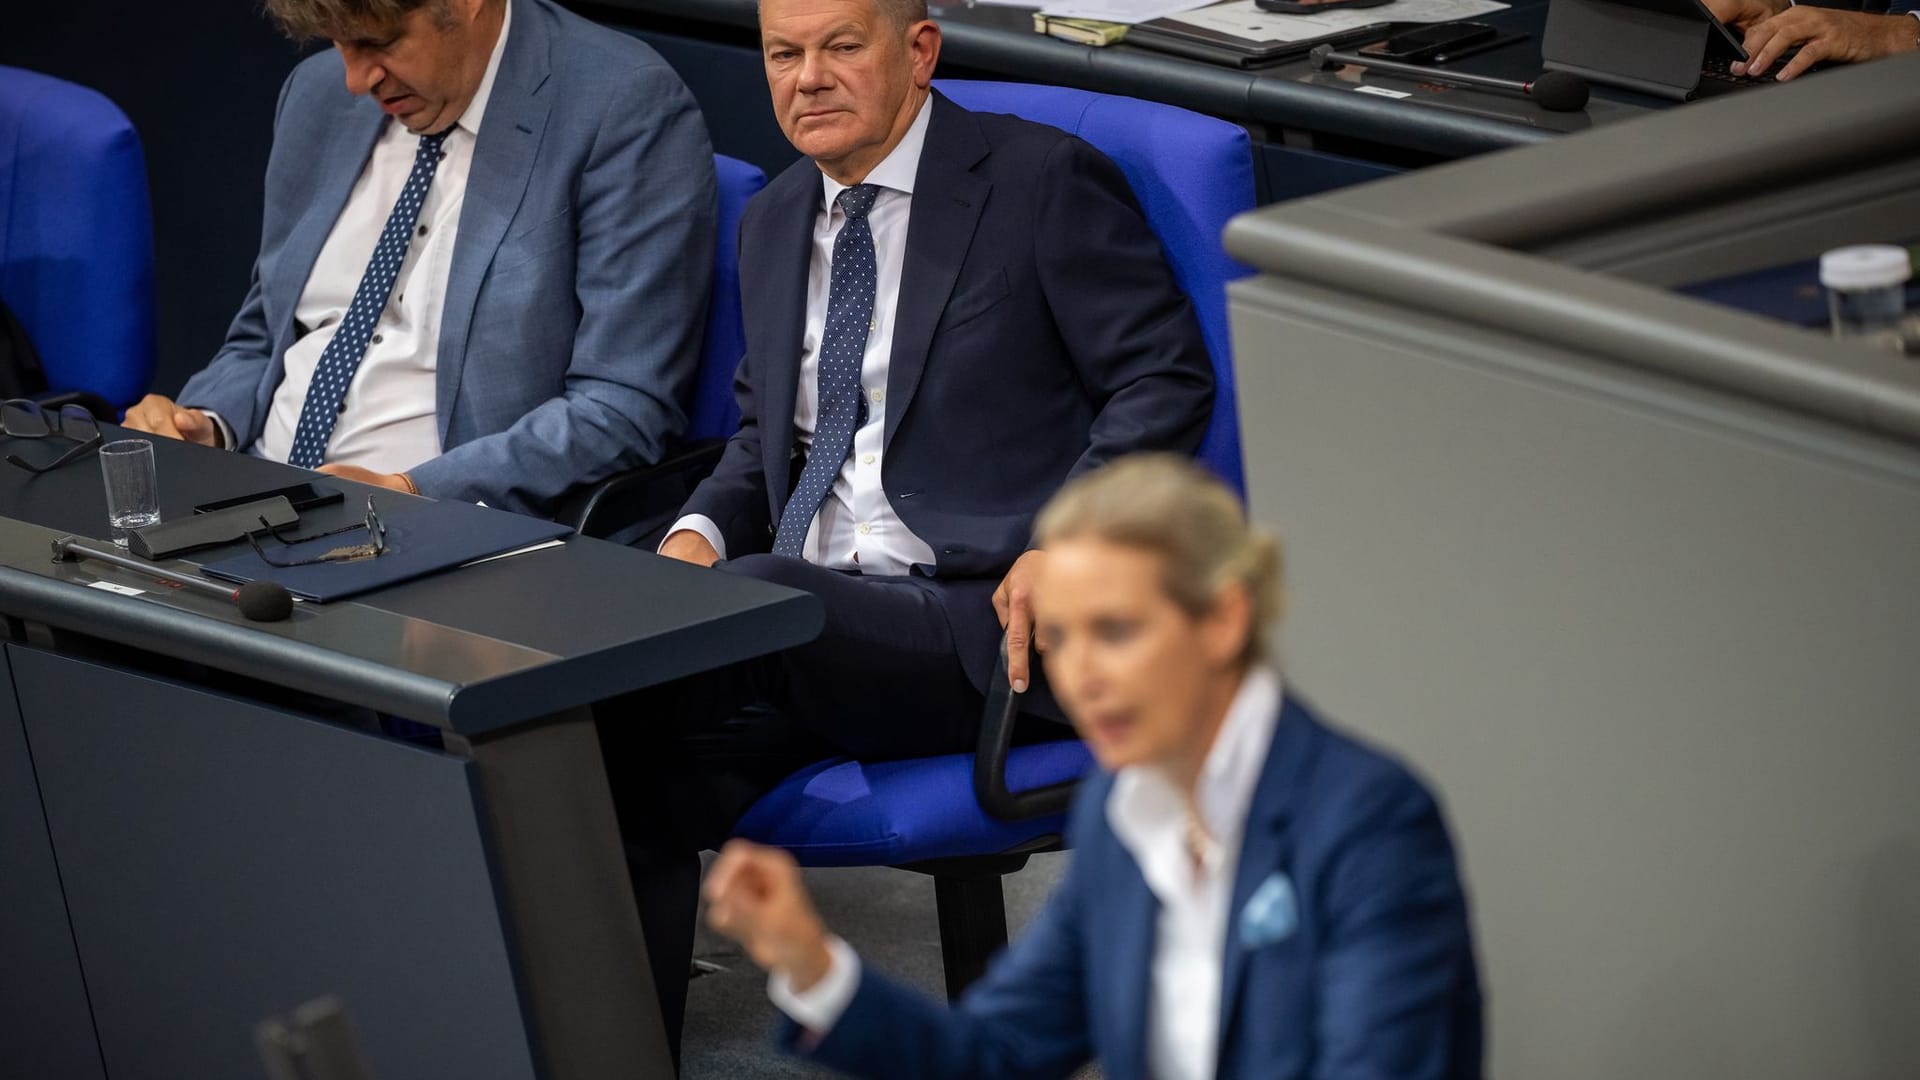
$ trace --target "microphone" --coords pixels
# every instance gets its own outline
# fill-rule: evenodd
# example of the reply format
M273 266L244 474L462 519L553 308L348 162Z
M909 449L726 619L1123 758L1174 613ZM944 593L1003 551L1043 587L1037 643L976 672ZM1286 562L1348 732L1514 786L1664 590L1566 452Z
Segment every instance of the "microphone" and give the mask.
M1343 64L1368 68L1375 71L1403 76L1425 82L1492 90L1527 97L1547 111L1574 112L1584 109L1589 100L1590 90L1588 83L1578 75L1556 70L1545 71L1530 81L1522 82L1460 72L1442 71L1427 67L1335 51L1330 45L1320 45L1310 50L1309 59L1318 70L1330 70Z
M52 542L53 561L69 562L87 559L103 562L181 586L188 590L234 603L246 619L259 622L282 621L289 617L293 608L292 596L285 587L276 582L260 580L234 587L164 569L112 550L97 548L74 536L66 536Z

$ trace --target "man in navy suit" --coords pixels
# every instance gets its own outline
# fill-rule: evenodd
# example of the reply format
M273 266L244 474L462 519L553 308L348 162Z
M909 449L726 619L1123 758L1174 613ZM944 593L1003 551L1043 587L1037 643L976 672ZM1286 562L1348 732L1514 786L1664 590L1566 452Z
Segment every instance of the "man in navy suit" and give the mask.
M219 354L174 400L152 394L127 413L129 427L256 454L395 489L543 514L570 488L658 458L680 431L700 344L714 242L715 184L705 124L683 82L648 46L540 0L268 0L267 9L294 38L330 38L336 47L300 63L282 89L267 176L262 242L250 289Z
M1034 515L1063 482L1132 450L1194 450L1210 415L1213 379L1198 324L1120 170L1094 148L1051 127L963 110L930 89L941 36L921 0L765 0L760 7L763 54L778 122L806 158L775 179L744 212L740 245L747 348L736 382L743 418L714 473L693 493L660 550L677 558L804 589L823 599L827 626L817 641L606 709L601 726L669 1031L677 1033L692 937L701 848L718 845L750 803L798 766L839 753L870 760L946 753L972 747L1004 623L1016 689L1027 690L1028 584L1042 556L1029 550Z

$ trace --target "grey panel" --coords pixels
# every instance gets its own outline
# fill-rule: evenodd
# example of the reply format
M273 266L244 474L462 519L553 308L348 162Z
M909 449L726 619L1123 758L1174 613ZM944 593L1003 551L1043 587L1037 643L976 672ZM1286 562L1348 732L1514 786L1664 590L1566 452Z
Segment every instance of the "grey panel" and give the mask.
M1252 511L1286 538L1289 604L1283 649L1290 680L1340 721L1399 749L1436 782L1460 839L1489 995L1492 1074L1528 1078L1907 1078L1920 1072L1920 706L1912 674L1920 646L1920 452L1910 445L1445 315L1418 313L1295 280L1236 289L1233 319Z
M25 1077L91 1078L104 1076L84 987L29 750L4 654L0 654L0 799L0 1074Z
M258 1078L252 1023L327 992L343 995L369 1060L380 1077L531 1078L533 1063L477 813L472 769L459 759L154 679L14 646L11 655L108 1069L114 1080Z
M1602 128L1544 146L1475 158L1329 196L1318 205L1360 218L1436 231L1529 251L1595 232L1611 233L1658 221L1670 214L1736 202L1800 185L1811 178L1841 178L1920 155L1920 111L1913 106L1920 89L1920 55L1902 55L1871 64L1824 72L1796 83L1733 94ZM1791 230L1796 223L1778 219L1772 227Z
M1827 245L1920 233L1920 56L1904 56L1679 110L1540 147L1437 168L1247 215L1229 229L1228 248L1263 272L1230 290L1250 507L1287 540L1289 678L1337 718L1401 750L1438 782L1462 846L1488 988L1493 1073L1526 1078L1909 1078L1920 1074L1920 764L1920 364L1652 287L1814 257Z
M1290 282L1319 283L1396 312L1451 315L1454 320L1480 326L1506 327L1559 348L1590 353L1616 364L1642 368L1920 443L1920 366L1856 343L1840 343L1806 330L1444 233L1346 213L1318 198L1237 218L1229 230L1229 247L1237 256ZM1404 183L1404 177L1355 188L1355 195Z

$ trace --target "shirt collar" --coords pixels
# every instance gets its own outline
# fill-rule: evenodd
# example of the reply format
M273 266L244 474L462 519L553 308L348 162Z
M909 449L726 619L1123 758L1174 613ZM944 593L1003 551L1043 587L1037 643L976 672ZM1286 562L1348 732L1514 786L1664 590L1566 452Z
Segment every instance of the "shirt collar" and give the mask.
M1231 835L1236 849L1271 745L1281 702L1281 684L1277 669L1259 664L1249 670L1210 749L1196 789L1196 801L1208 832L1221 842Z
M490 98L508 38L514 4L509 0L505 7L501 29L481 82L472 101L455 125L477 139Z
M863 183L912 195L932 111L931 103L933 95L929 94L901 141L868 175ZM830 214L838 197L848 186L838 182L822 172L824 207Z
M1237 856L1251 804L1270 749L1282 699L1282 682L1277 670L1265 664L1253 666L1243 678L1205 760L1196 788L1196 805L1219 859L1209 859L1209 870L1219 870L1227 859ZM1105 806L1107 820L1157 893L1186 878L1178 869L1185 866L1187 813L1178 789L1159 767L1140 765L1119 770Z

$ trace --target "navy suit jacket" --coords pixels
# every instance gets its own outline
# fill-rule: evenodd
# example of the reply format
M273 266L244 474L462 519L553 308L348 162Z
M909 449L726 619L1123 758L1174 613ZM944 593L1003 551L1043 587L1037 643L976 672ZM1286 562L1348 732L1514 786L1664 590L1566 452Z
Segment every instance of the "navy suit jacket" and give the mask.
M1287 699L1250 810L1228 915L1217 1074L1219 1078L1473 1078L1481 1074L1483 1018L1467 907L1441 811L1421 783L1396 761L1320 724L1303 705ZM1070 871L1033 924L952 1009L866 969L849 1008L809 1055L825 1064L863 1076L1063 1078L1093 1056L1108 1080L1144 1080L1150 979L1158 906L1137 865L1107 824L1105 808L1113 777L1103 775L1084 784L1072 815ZM1254 895L1278 875L1290 882L1296 916L1292 930L1274 940L1250 940L1245 914ZM795 1046L801 1034L789 1023L784 1039Z
M512 21L469 174L442 313L435 400L442 455L409 471L421 493L543 514L570 488L658 458L682 429L701 342L714 247L715 179L705 123L684 83L650 47L540 0L512 0ZM268 170L261 246L250 289L219 354L179 394L181 403L217 411L244 448L258 440L295 334L294 311L312 269L387 119L375 102L347 92L340 55L330 49L299 64L282 89Z
M913 198L885 399L883 486L894 512L935 552L936 564L917 571L947 582L968 581L980 595L949 600L947 611L971 681L984 689L990 677L1000 628L986 596L1029 544L1036 513L1067 479L1125 453L1153 449L1193 452L1209 422L1213 373L1196 318L1120 169L1090 145L1054 128L1003 115L970 113L936 92ZM713 474L695 490L683 510L713 519L732 557L767 551L797 472L791 463L813 228L823 200L821 172L804 158L779 176L747 206L740 227L740 265L747 348L735 381L742 419Z

